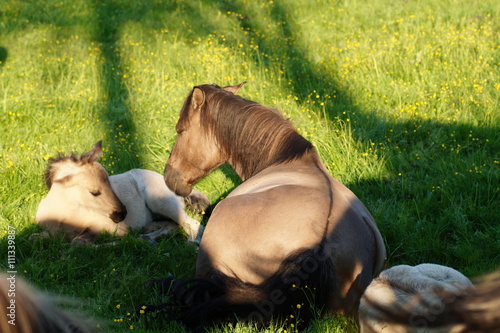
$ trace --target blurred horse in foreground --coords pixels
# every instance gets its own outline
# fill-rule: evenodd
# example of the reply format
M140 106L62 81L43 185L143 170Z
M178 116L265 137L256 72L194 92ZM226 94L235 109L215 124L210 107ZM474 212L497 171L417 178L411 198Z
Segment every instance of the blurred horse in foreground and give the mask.
M66 311L61 310L54 302L51 298L28 285L21 277L3 272L0 275L0 332L5 333L87 333L96 332L94 323ZM63 303L69 303L64 300Z
M414 267L405 265L395 266L382 272L369 286L362 297L359 311L360 329L361 333L400 333L407 332L411 333L466 332L500 332L500 270L479 280L475 286L461 273L449 267L432 264L422 264Z

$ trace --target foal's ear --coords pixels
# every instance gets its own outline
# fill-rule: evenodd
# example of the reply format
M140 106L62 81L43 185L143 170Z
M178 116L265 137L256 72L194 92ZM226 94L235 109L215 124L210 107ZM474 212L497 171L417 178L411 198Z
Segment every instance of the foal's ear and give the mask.
M205 100L205 94L200 88L196 87L193 90L193 92L191 102L193 109L198 109L204 104Z
M230 93L236 94L241 88L242 87L248 82L245 81L239 84L239 85L223 87L224 90L227 91L232 92Z
M86 154L81 157L81 161L85 163L91 163L97 161L102 155L102 139L95 144L90 152Z

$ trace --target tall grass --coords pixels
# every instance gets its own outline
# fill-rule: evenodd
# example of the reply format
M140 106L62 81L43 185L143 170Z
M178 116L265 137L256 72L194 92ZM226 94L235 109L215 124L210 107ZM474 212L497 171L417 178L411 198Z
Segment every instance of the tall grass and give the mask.
M385 239L389 254L388 265L431 262L452 266L473 277L499 268L500 228L498 221L500 202L500 9L496 1L425 0L421 1L305 1L291 0L259 2L246 0L152 1L118 0L108 1L54 0L39 2L5 0L0 9L0 197L0 229L7 234L8 225L16 228L17 271L34 284L47 291L77 298L82 304L82 311L97 318L104 331L182 331L182 326L169 318L149 318L132 314L142 305L162 301L156 292L142 288L147 280L170 274L183 278L193 276L196 254L179 234L152 246L131 235L114 247L72 247L57 239L30 243L27 236L38 229L33 223L37 205L47 192L42 177L48 158L62 152L86 152L99 139L104 139L104 155L101 161L111 174L134 168L145 168L161 172L175 138L174 126L185 96L194 85L205 83L228 85L248 81L240 95L278 109L294 122L300 133L315 144L331 174L351 188L365 203L374 216ZM240 182L229 167L223 166L196 185L215 203ZM356 331L356 323L349 318L320 319L309 329L314 332ZM256 330L249 326L214 328L214 332ZM0 243L0 253L7 253L6 236ZM283 332L291 327L274 327L270 331ZM0 267L7 270L5 260Z

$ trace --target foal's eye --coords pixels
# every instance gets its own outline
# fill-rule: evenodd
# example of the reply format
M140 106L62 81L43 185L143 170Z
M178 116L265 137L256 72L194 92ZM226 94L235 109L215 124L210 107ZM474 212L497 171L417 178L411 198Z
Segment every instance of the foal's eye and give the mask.
M102 193L98 190L94 190L96 191L90 191L90 193L94 196L98 196Z

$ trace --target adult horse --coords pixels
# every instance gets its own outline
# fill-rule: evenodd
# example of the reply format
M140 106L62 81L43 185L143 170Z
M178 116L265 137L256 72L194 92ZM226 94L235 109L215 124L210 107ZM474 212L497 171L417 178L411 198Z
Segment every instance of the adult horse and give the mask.
M227 161L244 182L218 204L212 213L201 241L196 268L196 278L182 283L174 279L171 294L185 306L184 320L190 327L201 327L209 322L237 318L265 323L274 318L295 318L298 312L304 324L319 310L350 314L354 312L365 289L384 266L386 252L381 235L372 217L360 200L348 189L329 175L317 152L310 142L303 138L279 112L235 95L243 84L222 88L215 85L195 86L184 103L176 128L177 138L165 168L164 177L166 184L180 196L190 195L193 184Z

